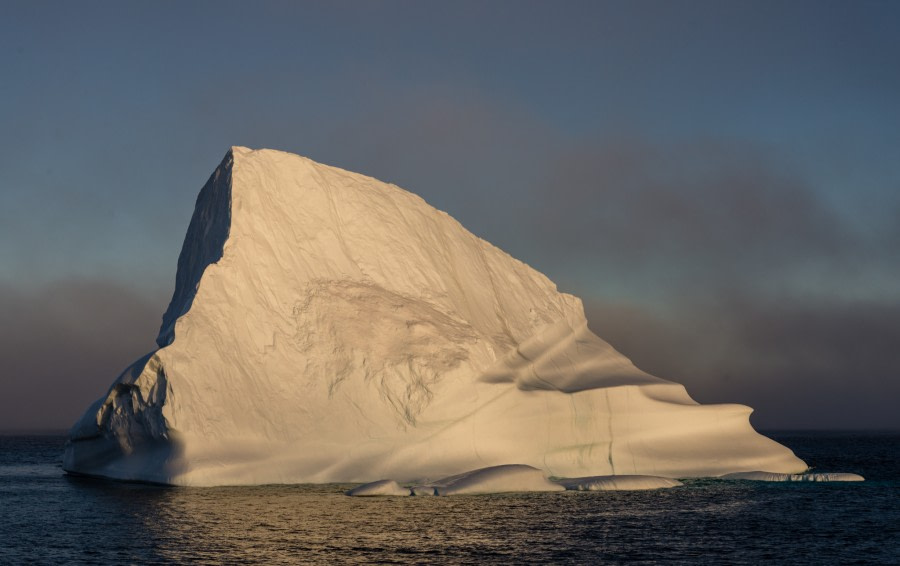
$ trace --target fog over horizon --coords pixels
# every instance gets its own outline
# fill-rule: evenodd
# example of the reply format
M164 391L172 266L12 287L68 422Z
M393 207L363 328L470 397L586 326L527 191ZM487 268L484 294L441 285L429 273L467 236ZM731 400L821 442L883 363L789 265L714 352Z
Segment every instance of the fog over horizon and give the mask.
M564 290L583 298L591 328L649 373L681 383L699 403L741 403L755 408L751 422L759 429L900 429L900 354L900 110L900 33L900 4L881 2L571 2L560 8L537 2L468 3L338 2L333 4L194 2L122 5L112 2L6 2L0 26L0 231L0 430L68 428L134 359L151 350L174 286L176 262L198 191L231 145L285 150L397 184L459 220L467 229L542 272Z

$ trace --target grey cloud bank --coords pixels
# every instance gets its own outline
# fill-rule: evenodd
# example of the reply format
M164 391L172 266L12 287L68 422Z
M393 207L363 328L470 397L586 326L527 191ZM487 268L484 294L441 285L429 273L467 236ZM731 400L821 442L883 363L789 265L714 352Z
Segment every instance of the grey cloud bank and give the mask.
M658 314L634 305L596 303L587 307L592 329L608 340L642 369L684 383L700 402L738 402L755 408L751 422L765 429L868 429L897 430L899 424L892 408L900 392L900 363L896 354L900 325L900 311L894 303L843 304L784 302L778 303L752 299L712 306L688 303L674 314Z
M162 310L152 300L128 288L103 280L70 279L26 290L0 285L0 310L3 314L3 323L0 327L0 357L3 361L2 376L3 393L0 397L0 429L60 429L69 427L99 391L109 387L116 375L152 346Z

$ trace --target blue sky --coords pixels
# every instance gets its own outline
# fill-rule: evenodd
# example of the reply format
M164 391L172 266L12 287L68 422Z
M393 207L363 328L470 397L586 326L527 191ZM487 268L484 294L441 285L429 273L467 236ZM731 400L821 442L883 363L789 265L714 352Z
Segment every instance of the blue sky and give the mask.
M468 228L547 274L563 288L584 298L593 329L652 373L684 383L701 402L742 402L757 408L753 423L765 428L899 428L894 403L900 389L900 161L900 5L895 2L327 2L5 2L0 5L0 305L6 315L0 340L5 366L0 372L0 428L67 426L132 360L149 350L173 287L176 261L197 192L230 145L283 149L399 184L459 219Z

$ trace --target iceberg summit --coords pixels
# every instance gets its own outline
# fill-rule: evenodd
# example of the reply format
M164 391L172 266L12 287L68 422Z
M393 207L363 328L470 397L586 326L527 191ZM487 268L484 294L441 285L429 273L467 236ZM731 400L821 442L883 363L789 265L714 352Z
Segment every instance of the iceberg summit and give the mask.
M175 290L157 338L158 348L128 367L72 428L62 462L67 472L117 479L200 486L287 483L366 482L386 478L428 486L437 491L463 490L511 473L525 484L564 489L537 477L575 478L570 489L598 489L616 482L602 476L703 477L762 470L776 474L798 474L808 467L787 448L755 432L749 423L750 408L735 404L699 405L681 385L645 373L588 329L580 299L559 291L547 277L467 231L454 219L401 188L285 152L233 147L201 190L178 261ZM405 492L389 481L372 489Z

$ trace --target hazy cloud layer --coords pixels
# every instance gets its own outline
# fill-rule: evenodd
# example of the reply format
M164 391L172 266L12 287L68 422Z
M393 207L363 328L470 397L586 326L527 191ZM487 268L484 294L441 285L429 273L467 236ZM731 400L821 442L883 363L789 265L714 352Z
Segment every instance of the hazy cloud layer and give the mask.
M127 288L101 280L64 280L26 291L0 284L0 310L5 318L0 328L0 357L3 361L0 377L3 386L0 398L0 429L29 429L69 428L93 400L104 394L120 372L137 358L153 349L163 307Z
M754 407L753 423L764 428L806 428L811 427L900 429L900 420L894 407L900 395L900 359L895 352L900 340L900 307L895 303L831 303L795 301L772 302L753 298L685 305L670 317L632 305L593 303L586 308L592 329L650 373L684 384L698 402L734 402Z
M633 140L607 142L568 151L557 157L550 166L550 176L542 182L537 217L546 245L562 249L574 249L586 255L632 267L649 266L701 283L708 276L711 284L742 277L753 279L784 269L792 269L816 261L833 262L855 251L855 237L848 233L843 219L814 191L807 180L758 146L729 140L688 141L683 143L650 145Z

